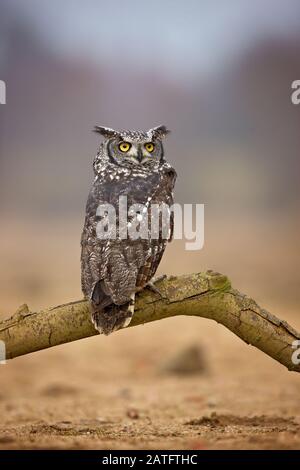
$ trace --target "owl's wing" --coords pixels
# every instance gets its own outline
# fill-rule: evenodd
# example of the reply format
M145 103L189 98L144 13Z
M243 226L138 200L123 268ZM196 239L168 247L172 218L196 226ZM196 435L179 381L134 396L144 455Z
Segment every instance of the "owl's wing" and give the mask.
M84 226L81 239L81 278L82 290L85 297L91 300L93 290L96 283L101 279L104 268L100 262L98 261L103 259L103 255L105 250L105 243L95 243L95 235L96 213L92 210L91 199L89 196L86 208L86 214Z
M166 176L165 176L169 190L168 202L169 206L172 206L174 202L173 195L173 191L175 184L177 176L176 170L169 165L168 164L168 168L166 170ZM174 211L171 211L170 216L170 231L168 240L170 243L173 239L174 233Z
M145 263L140 269L138 273L137 283L137 287L143 287L152 279L156 272L160 263L168 241L172 241L174 230L174 212L170 211L169 230L169 235L167 239L163 237L162 227L160 227L160 232L157 240L151 239L148 248L150 254ZM161 169L161 176L159 184L157 186L155 191L152 196L153 202L159 204L164 203L171 207L173 204L173 191L177 175L175 170L166 162Z

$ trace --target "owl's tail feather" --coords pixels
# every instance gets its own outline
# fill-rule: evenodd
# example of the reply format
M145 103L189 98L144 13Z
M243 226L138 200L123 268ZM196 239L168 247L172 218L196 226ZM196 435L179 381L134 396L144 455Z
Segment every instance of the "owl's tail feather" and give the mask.
M113 332L128 326L131 321L134 311L134 295L133 298L127 303L120 306L119 305L111 304L103 308L93 302L91 302L92 311L91 315L91 319L93 323L95 328L99 331L100 334L108 335Z
M135 295L133 294L128 302L122 305L117 305L113 303L111 298L105 291L105 287L103 281L99 280L94 287L91 298L91 319L96 329L101 333L108 335L115 331L128 326L132 318L134 311L134 303Z

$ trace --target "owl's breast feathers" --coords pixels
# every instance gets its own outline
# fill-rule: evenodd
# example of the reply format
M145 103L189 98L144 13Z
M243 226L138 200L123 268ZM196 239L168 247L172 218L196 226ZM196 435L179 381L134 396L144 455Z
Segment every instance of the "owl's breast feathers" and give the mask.
M87 201L85 223L81 240L82 250L81 256L82 274L82 288L85 296L91 300L96 286L101 286L100 304L106 305L110 302L119 305L128 302L132 294L146 285L156 272L168 240L160 236L156 239L151 239L151 227L149 227L148 238L128 239L102 239L97 237L96 229L99 218L96 213L100 204L110 204L115 207L117 214L119 207L119 196L127 196L127 208L134 204L142 204L149 208L147 216L150 220L151 210L150 205L163 203L169 206L173 204L173 190L176 178L176 172L167 162L159 166L148 168L134 166L130 168L118 167L108 164L102 168L96 177ZM171 233L173 229L173 213L171 219Z

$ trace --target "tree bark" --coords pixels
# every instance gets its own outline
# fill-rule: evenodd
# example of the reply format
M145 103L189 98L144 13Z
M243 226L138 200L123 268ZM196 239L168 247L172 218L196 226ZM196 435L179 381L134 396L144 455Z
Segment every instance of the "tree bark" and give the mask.
M285 366L290 370L300 372L300 364L295 363L296 340L300 340L300 334L284 321L279 319L261 307L252 299L232 288L229 280L226 276L210 271L202 273L166 278L155 284L161 295L146 288L136 296L135 312L130 327L161 319L179 315L188 315L209 318L222 324L247 343L253 345ZM21 306L11 318L0 322L0 340L6 345L6 358L9 359L43 349L98 334L90 320L89 305L87 301L82 300L31 313L26 305Z

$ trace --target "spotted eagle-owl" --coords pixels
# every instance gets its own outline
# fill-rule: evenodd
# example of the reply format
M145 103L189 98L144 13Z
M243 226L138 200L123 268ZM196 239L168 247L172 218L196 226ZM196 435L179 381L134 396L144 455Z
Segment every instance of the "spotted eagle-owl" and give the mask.
M152 204L163 204L169 209L173 203L173 190L177 173L165 159L162 141L169 131L165 126L158 126L146 132L134 131L118 131L105 127L96 126L94 130L104 137L93 163L95 178L87 201L85 222L81 240L81 259L82 289L85 296L90 302L92 321L96 329L101 333L108 334L129 324L134 312L134 295L146 286L154 275L162 258L167 242L173 238L173 211L170 212L168 235L163 237L163 225L160 218L158 237L152 238L150 222L145 236L139 238L131 237L123 238L119 236L108 238L99 237L97 233L97 225L99 221L99 214L97 210L99 206L109 204L116 209L116 220L118 224L120 196L127 196L127 207L136 204L143 205L144 209L138 214L140 222L144 216L150 221ZM125 224L130 225L130 216Z

